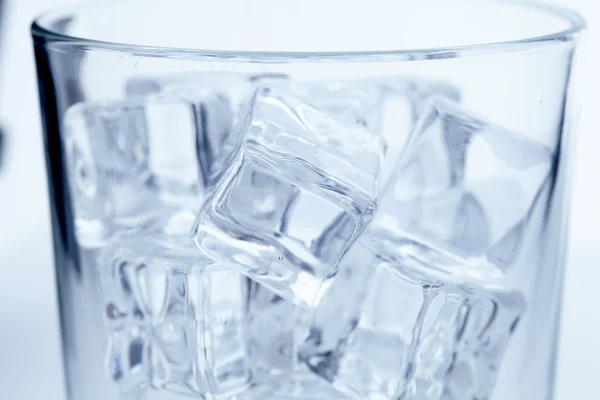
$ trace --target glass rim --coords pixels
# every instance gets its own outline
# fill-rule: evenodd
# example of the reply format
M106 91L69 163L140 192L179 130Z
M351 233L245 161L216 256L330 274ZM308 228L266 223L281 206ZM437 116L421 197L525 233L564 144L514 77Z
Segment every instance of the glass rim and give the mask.
M553 4L542 3L537 0L481 0L482 3L498 3L511 4L517 7L531 7L536 12L542 12L561 19L568 24L567 28L536 36L510 40L474 44L427 48L353 51L265 51L227 50L133 44L122 42L101 40L66 34L47 26L60 20L70 13L118 2L120 0L97 0L89 3L53 8L36 17L31 26L31 34L35 44L44 45L48 43L61 43L90 48L125 52L143 56L148 56L198 59L256 61L292 61L296 60L345 61L376 61L387 60L398 61L454 58L460 56L501 53L506 53L525 50L535 50L560 43L576 41L580 34L587 29L587 23L584 17L573 9ZM128 0L142 4L148 4L143 0Z

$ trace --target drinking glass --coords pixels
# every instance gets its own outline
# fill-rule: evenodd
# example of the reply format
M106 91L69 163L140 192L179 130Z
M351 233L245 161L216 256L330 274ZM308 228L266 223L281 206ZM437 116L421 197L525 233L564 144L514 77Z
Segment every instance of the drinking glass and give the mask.
M69 399L326 399L466 399L529 400L552 398L568 220L573 142L575 59L585 22L574 12L553 6L509 1L394 2L235 0L101 2L47 12L32 25L45 139L65 373Z

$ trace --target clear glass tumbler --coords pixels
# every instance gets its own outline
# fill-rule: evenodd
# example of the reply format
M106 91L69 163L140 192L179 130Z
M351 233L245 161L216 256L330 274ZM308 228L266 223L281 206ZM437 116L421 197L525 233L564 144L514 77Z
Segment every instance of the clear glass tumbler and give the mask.
M539 400L552 398L569 203L572 145L574 59L585 22L574 12L550 6L508 1L371 2L245 0L127 1L85 5L47 13L32 25L44 126L68 399L347 399L452 399Z

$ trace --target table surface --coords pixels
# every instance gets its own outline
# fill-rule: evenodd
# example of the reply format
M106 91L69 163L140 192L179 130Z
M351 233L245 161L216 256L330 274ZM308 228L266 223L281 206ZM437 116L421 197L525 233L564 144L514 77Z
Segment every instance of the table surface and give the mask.
M62 375L50 236L49 217L34 67L28 29L30 21L41 10L53 4L68 3L68 0L8 0L7 21L3 34L5 48L0 59L0 118L10 134L6 143L9 150L4 168L0 174L0 399L63 399ZM562 321L557 390L557 399L590 398L588 393L600 393L600 384L595 366L600 358L600 342L597 338L600 327L600 314L597 310L596 281L600 281L600 269L596 260L600 253L598 239L600 228L600 192L598 185L600 136L595 133L600 129L594 106L600 82L593 71L600 69L600 58L590 50L585 59L584 77L585 89L576 166L569 252ZM587 16L591 26L587 43L594 43L600 36L593 23L600 15L592 0L575 0L570 2Z

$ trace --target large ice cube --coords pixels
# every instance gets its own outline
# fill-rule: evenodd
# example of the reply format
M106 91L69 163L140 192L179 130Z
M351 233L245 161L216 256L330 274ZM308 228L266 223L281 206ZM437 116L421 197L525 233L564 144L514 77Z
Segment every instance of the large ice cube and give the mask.
M232 124L232 109L228 98L220 92L207 93L162 95L114 102L84 103L76 105L68 110L64 119L66 158L78 236L82 246L100 246L114 231L128 228L138 230L161 230L171 216L183 210L195 214L204 198L224 170L239 141Z
M394 174L382 195L377 215L370 232L381 240L390 240L400 253L406 244L409 252L422 245L452 254L465 264L482 266L486 264L504 270L516 260L531 210L544 184L550 181L553 153L543 146L473 115L442 99L436 99L430 103L394 170Z
M105 319L109 341L107 352L107 372L123 393L134 393L149 390L163 390L208 398L229 396L248 387L252 378L248 356L246 330L247 278L206 258L191 244L187 246L172 238L138 237L118 240L106 247L98 257L101 291L105 306Z
M262 89L257 93L241 150L233 164L223 178L211 199L205 203L198 217L195 229L195 239L198 246L209 255L243 272L286 298L290 298L300 305L311 306L324 283L335 274L337 263L370 221L376 206L376 188L382 153L381 138L355 122L339 121L283 90Z
M342 262L338 276L312 313L306 338L299 348L299 358L311 371L332 384L335 388L353 398L360 399L394 400L406 396L412 399L439 399L446 389L456 388L458 394L463 387L475 394L491 393L504 350L520 316L524 310L524 299L517 292L503 292L489 287L469 288L421 274L397 264L393 265L381 259L359 241L352 248ZM340 279L345 270L348 280Z

